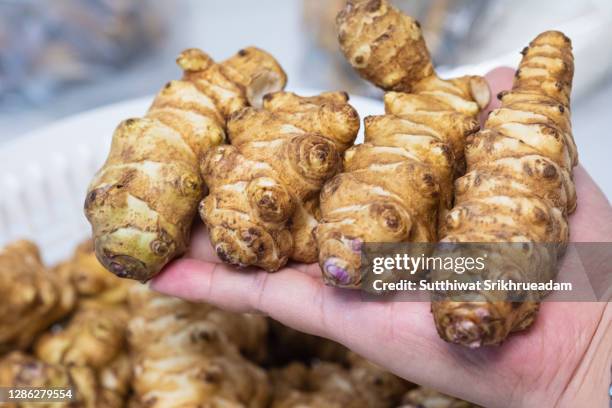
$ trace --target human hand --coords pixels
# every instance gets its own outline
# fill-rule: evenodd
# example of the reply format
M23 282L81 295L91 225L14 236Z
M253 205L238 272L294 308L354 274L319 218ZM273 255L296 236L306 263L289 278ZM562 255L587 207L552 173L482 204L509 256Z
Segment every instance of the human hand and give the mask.
M406 379L487 406L606 406L612 359L612 308L609 303L565 302L544 302L534 325L526 331L514 335L501 346L472 350L446 343L439 338L433 323L429 303L403 302L362 302L360 293L324 286L318 265L291 264L280 271L272 274L257 270L239 270L220 262L212 250L204 229L200 226L194 232L190 252L183 258L172 263L152 283L153 289L195 301L204 301L232 311L263 313L295 329L335 340ZM570 218L572 242L612 242L612 209L609 202L581 166L574 169L579 208ZM494 94L511 86L513 72L509 69L498 69L486 75Z

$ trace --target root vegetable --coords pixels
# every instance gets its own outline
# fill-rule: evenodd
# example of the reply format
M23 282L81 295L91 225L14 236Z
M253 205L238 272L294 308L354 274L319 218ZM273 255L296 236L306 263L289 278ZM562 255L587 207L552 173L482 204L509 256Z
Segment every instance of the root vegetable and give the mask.
M0 314L0 354L13 350L25 350L41 332L65 316L73 309L76 299L74 289L69 283L47 269L42 263L38 249L33 243L26 241L17 241L0 250Z
M212 244L217 254L223 261L241 266L254 265L272 271L279 269L291 258L303 262L314 262L316 258L316 244L312 237L312 230L317 224L318 208L316 199L323 183L339 171L341 163L340 153L353 143L359 128L359 118L356 112L348 103L348 95L340 92L330 92L311 97L303 97L287 92L277 92L264 96L263 109L246 108L233 114L228 121L228 131L232 146L219 146L205 154L201 168L202 176L211 192L200 204L200 214L209 231Z
M41 367L55 367L66 372L78 394L76 406L99 408L103 407L116 408L125 406L131 383L132 369L127 350L126 333L128 319L127 304L127 291L137 282L121 279L107 272L96 258L91 241L86 241L77 247L72 257L55 267L52 273L69 283L69 288L74 287L77 297L75 311L69 318L56 323L47 331L39 336L32 347L34 358ZM40 371L39 376L44 377L44 373Z
M359 73L365 79L384 90L428 95L445 102L460 112L471 115L487 105L490 97L488 86L482 77L468 76L447 80L440 79L435 73L431 58L423 37L419 22L395 8L386 0L348 0L344 8L337 16L338 38L341 49L349 62Z
M90 305L80 309L66 324L57 326L39 338L34 347L36 356L47 363L71 366L86 366L98 370L110 364L125 348L125 333L128 317L125 308L118 306Z
M348 370L338 364L327 362L315 362L311 367L295 362L283 368L272 370L271 375L275 392L275 396L272 407L277 408L302 407L349 408L372 407L386 408L395 406L408 388L408 383L353 354Z
M128 406L128 396L131 389L131 382L133 374L131 362L126 349L125 351L119 354L108 364L97 372L98 381L101 388L103 401L109 401L109 408Z
M0 386L10 388L25 388L62 389L71 391L73 399L61 402L27 402L11 403L4 405L8 408L67 408L71 407L88 408L119 408L123 406L123 401L107 390L102 389L98 383L94 372L88 367L83 366L67 367L57 364L46 363L22 352L14 352L0 359Z
M143 286L132 288L130 295L130 305L133 316L129 324L129 340L134 368L134 406L153 408L160 407L221 406L266 407L269 395L267 377L264 371L247 360L240 354L239 349L247 350L264 345L266 325L262 316L236 315L220 311L204 304L194 304L155 293Z
M59 274L63 279L72 284L76 291L79 307L89 304L99 305L103 304L110 305L118 305L127 303L127 295L130 287L137 282L119 278L108 272L100 263L97 259L93 247L93 241L89 240L79 245L71 258L55 267L55 273Z
M402 404L397 408L479 408L475 405L443 394L431 389L423 387L419 387L407 392L404 397Z
M492 243L503 242L535 243L509 258L507 254L489 254L489 258L499 255L495 265L488 265L481 279L512 279L526 282L553 279L556 272L557 256L561 254L570 237L567 216L576 208L576 197L571 168L577 163L577 154L571 131L569 103L574 66L570 40L561 32L549 31L539 35L523 51L523 56L511 91L500 93L501 107L490 114L483 130L469 138L466 146L467 174L456 181L456 204L446 218L442 231L443 241ZM450 299L433 302L432 309L439 335L447 341L472 347L500 344L511 332L526 329L534 320L538 307L538 301L511 302L507 301L486 302L487 293L481 292L483 301L464 302ZM437 272L433 277L438 280L447 277ZM549 244L552 248L549 254L547 249L542 244ZM512 268L508 267L510 259L514 259Z
M107 161L91 182L85 203L85 213L92 226L97 257L104 266L118 276L145 281L157 274L165 264L185 251L188 243L191 225L205 191L198 169L199 161L207 150L224 142L226 117L248 105L259 105L264 94L282 89L286 81L285 73L272 56L257 48L246 48L222 63L216 63L202 51L195 49L186 50L177 58L177 63L184 71L183 79L169 82L159 93L145 117L125 120L116 129Z
M130 389L132 371L127 351L126 333L128 316L125 303L108 303L108 298L79 300L77 312L68 320L55 325L37 340L33 348L36 358L50 366L65 367L77 386L76 392L85 392L90 405L84 406L116 408L124 406ZM91 257L95 260L92 252L83 252L83 245L77 251L77 260L81 256ZM104 274L116 281L126 282L106 272ZM95 388L95 392L82 390L86 389ZM98 263L96 268L101 268Z
M324 277L329 284L345 287L358 287L361 282L361 247L364 242L437 242L437 223L452 206L452 185L454 178L464 170L464 139L479 129L477 115L489 100L489 89L483 78L474 76L444 81L436 76L418 24L383 0L373 1L350 1L338 17L339 36L341 47L348 59L363 76L382 88L404 92L388 92L385 96L385 115L365 117L365 143L347 150L344 157L344 172L326 183L320 195L321 221L314 231L319 249L319 261Z

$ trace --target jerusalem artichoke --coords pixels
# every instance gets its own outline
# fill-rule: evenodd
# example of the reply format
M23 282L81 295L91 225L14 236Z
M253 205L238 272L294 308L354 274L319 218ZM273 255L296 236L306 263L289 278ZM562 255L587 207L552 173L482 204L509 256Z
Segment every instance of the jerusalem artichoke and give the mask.
M207 305L190 303L155 293L142 285L130 291L130 305L133 316L129 324L129 340L134 368L134 396L133 403L135 407L158 408L211 406L264 407L269 395L267 377L264 371L244 358L238 351L263 346L265 337L265 318L260 316L236 315L219 311ZM221 313L225 316L211 317L211 313ZM230 324L233 318L238 321Z
M177 58L177 63L184 71L183 79L169 82L158 94L145 117L126 120L119 125L114 135L110 153L105 164L92 181L85 202L85 213L92 226L97 257L104 266L118 276L145 281L157 274L165 264L186 251L192 222L205 189L198 171L198 165L203 154L209 149L225 141L225 119L247 105L259 105L264 94L283 89L286 82L285 73L272 56L257 48L246 48L224 62L216 63L202 51L195 49L186 50Z
M22 352L14 352L0 359L0 387L16 388L62 389L70 395L65 401L48 402L34 401L28 401L2 404L8 408L119 408L123 405L121 400L112 395L108 394L101 389L92 370L85 366L73 367L67 367L57 364L46 363Z
M102 396L102 400L109 402L108 406L111 408L127 406L128 396L131 390L131 380L133 375L131 362L127 350L118 355L103 368L97 372L98 381Z
M117 408L123 406L130 388L131 374L131 367L126 349L126 334L128 314L124 303L108 303L99 299L79 300L77 311L69 320L55 325L35 342L33 349L36 356L40 361L52 366L61 366L67 368L78 384L86 379L96 390L95 394L97 402L92 407L102 407ZM105 275L117 281L125 282L105 271ZM93 257L93 261L97 262L91 251L88 257ZM83 250L82 246L77 250L77 254ZM81 253L84 257L87 253Z
M95 306L90 304L76 312L67 323L61 325L46 333L38 339L34 347L36 356L47 363L75 366L86 366L96 369L101 369L107 365L125 349L125 333L128 317L125 308L117 306L99 305Z
M320 195L322 220L315 230L319 251L319 263L328 284L346 287L357 287L361 282L361 247L364 242L435 242L437 238L437 222L452 205L452 181L464 170L463 150L465 138L479 129L476 117L489 100L489 88L482 77L467 77L450 80L439 79L435 74L418 24L383 0L371 1L354 0L338 15L339 37L342 49L349 60L363 75L382 88L409 91L414 93L390 92L385 95L385 115L365 117L365 143L347 150L344 157L344 172L326 183Z
M64 317L73 309L76 299L74 290L70 283L53 273L43 266L38 249L33 243L26 241L17 241L0 250L0 314L0 355L10 350L25 350L43 330Z
M386 0L348 0L344 8L337 16L338 38L342 50L348 61L364 78L385 91L394 91L429 95L452 106L458 111L470 115L479 107L483 108L488 104L490 96L488 87L483 78L476 76L467 76L450 80L443 80L437 77L426 45L424 40L419 22L395 8Z
M137 282L119 278L108 272L100 263L96 257L93 246L93 241L87 240L78 246L70 259L61 263L54 268L56 273L63 277L63 279L71 283L75 289L77 295L78 307L90 304L101 304L114 305L127 304L127 294L130 287Z
M272 271L279 269L290 259L313 263L316 259L316 247L312 237L312 230L317 222L317 196L323 183L339 171L341 162L339 154L353 143L359 128L359 118L355 110L347 103L348 95L340 92L329 92L311 97L302 97L286 92L277 92L264 96L263 109L246 108L233 114L228 121L228 132L232 146L219 146L206 153L201 168L203 178L211 192L201 203L200 214L209 231L211 241L218 256L224 261L242 266L253 265Z
M449 213L442 228L443 242L477 242L481 243L524 242L511 258L494 248L488 258L497 260L494 265L489 265L478 279L513 279L517 281L549 280L553 278L556 270L557 255L561 254L570 237L567 216L576 208L576 196L572 178L572 168L577 162L576 149L571 131L569 103L574 67L570 40L561 32L549 31L539 35L523 51L523 56L511 91L500 93L501 107L490 114L484 129L468 139L466 148L467 174L456 181L456 205ZM478 292L482 301L455 301L451 298L439 299L431 304L439 335L447 341L473 347L497 344L503 341L511 332L527 328L533 322L538 309L538 301L529 298L523 302L499 301L487 302L487 292ZM433 274L435 280L449 277L439 272Z
M395 406L408 388L408 383L353 354L350 365L347 369L338 364L322 361L313 363L312 367L308 367L303 364L295 362L283 368L272 370L271 375L275 393L272 408L279 408L301 407L342 408L348 407L353 408L371 407L386 408Z
M419 387L407 392L404 397L402 403L398 408L477 408L479 407L466 401L460 400L450 396L445 395L429 388Z

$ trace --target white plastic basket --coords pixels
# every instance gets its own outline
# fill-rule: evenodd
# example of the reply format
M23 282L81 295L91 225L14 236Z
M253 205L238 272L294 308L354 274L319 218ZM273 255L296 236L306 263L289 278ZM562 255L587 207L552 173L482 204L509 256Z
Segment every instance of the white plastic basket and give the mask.
M0 145L0 247L16 239L26 238L36 242L41 248L46 262L53 263L67 257L78 243L90 234L89 226L83 214L83 204L87 186L95 172L102 164L108 152L112 134L117 124L122 120L143 115L153 97L146 97L105 107L71 117L24 136ZM382 103L367 98L355 97L350 100L362 117L372 114L381 114L383 110ZM309 95L318 91L298 90L300 94Z

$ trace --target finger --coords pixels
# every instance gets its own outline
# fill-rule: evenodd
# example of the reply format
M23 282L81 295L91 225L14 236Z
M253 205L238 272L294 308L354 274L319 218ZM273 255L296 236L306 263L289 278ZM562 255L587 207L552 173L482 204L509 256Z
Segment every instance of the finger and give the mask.
M340 310L348 309L354 311L361 309L360 294L356 291L346 291L325 286L319 277L315 278L293 268L287 268L275 273L254 270L250 272L241 271L227 265L204 262L192 259L181 259L172 263L152 282L151 287L160 292L194 301L204 301L225 309L237 312L262 312L296 329L321 336L336 338L338 325L334 316L338 316Z
M323 285L320 279L315 279L297 270L286 268L276 273L257 272L245 273L224 265L191 260L179 260L171 265L164 273L152 282L153 289L194 301L204 301L222 308L238 312L263 312L278 321L297 330L332 339L403 377L447 390L452 378L461 373L466 363L463 358L464 350L458 350L456 355L449 346L439 339L432 321L429 303L365 301L357 291L337 289ZM443 378L439 373L448 373ZM394 354L401 353L401 358Z
M222 262L217 255L210 241L207 230L202 223L196 223L192 230L190 246L184 257L209 262L218 263Z
M414 352L447 347L438 337L432 322L428 303L407 302L403 303L379 302L364 299L359 291L339 289L325 286L320 278L314 278L292 268L286 268L276 273L267 273L263 271L242 272L226 265L183 259L173 263L159 276L154 279L151 286L154 290L193 301L210 303L221 308L237 312L261 312L286 325L301 331L335 340L360 353L366 354L371 358L382 362L388 358L388 349L382 345L394 343L394 348L403 349L409 344ZM400 366L391 368L399 371Z
M509 339L504 349L469 350L459 346L447 345L438 336L432 322L428 303L365 301L357 291L335 289L322 284L321 279L314 279L305 274L290 268L271 274L263 272L241 272L225 265L208 263L195 260L178 260L151 284L154 289L196 301L204 301L239 312L261 311L290 327L337 341L376 363L381 364L393 372L406 378L454 394L491 404L500 398L510 398L513 388L504 389L500 384L514 383L521 378L526 361L546 361L543 357L538 360L541 349L529 343L547 343L554 350L554 341L545 342L541 335L546 334L554 339L556 335L554 331L542 326L557 319L549 318L539 319L530 331ZM475 383L483 385L477 389L465 387ZM525 350L535 350L525 357ZM483 369L489 374L482 378ZM570 315L564 310L565 318Z
M576 212L570 216L571 238L571 242L612 242L612 208L609 201L593 180L582 166L577 166L574 170L574 178L578 200Z
M322 278L322 273L320 267L318 263L308 264L299 263L295 262L290 262L287 267L297 270L310 276L314 278Z
M489 85L491 92L491 99L489 104L486 109L485 108L481 114L481 123L484 123L484 121L490 112L500 106L500 102L496 96L502 91L511 89L514 77L515 71L514 69L506 67L499 67L486 74L485 77Z

